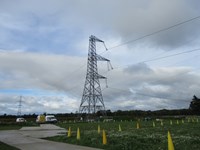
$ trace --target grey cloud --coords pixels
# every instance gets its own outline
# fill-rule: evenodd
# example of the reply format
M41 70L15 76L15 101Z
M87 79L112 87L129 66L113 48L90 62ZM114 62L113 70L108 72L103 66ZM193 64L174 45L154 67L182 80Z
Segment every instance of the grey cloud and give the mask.
M22 98L21 109L21 113L23 114L27 114L32 113L41 114L45 112L48 113L58 113L74 112L78 109L77 107L78 105L78 101L74 99L72 99L66 96L36 96L24 95ZM1 111L0 109L0 114L5 114L3 113L10 114L17 114L19 106L19 96L14 96L2 94L0 94L0 99L1 103L0 105ZM70 106L70 107L67 106L71 105Z
M81 63L83 65L85 60L80 57L72 57L60 55L48 55L35 53L15 52L5 52L0 55L1 60L0 67L1 83L0 87L3 95L8 95L3 90L7 90L16 97L16 96L20 94L24 94L23 113L44 113L41 111L45 111L50 113L65 112L75 112L78 108L80 102L80 98L82 94L83 87L85 76L86 66L80 68ZM16 113L17 109L17 100L12 96L8 96L6 96L10 98L0 98L0 100L4 105L1 113L7 112L8 113ZM32 96L26 96L26 92L20 92L20 90L25 90L30 88L33 92L35 89L44 90L38 93L37 95L38 91L30 93L28 94ZM11 93L12 89L19 90L19 92ZM48 95L42 98L42 96L40 96L44 94ZM59 97L60 94L64 95L64 97ZM48 94L48 91L52 92ZM51 93L55 93L53 96ZM55 95L58 95L58 97L54 96Z
M25 94L24 110L26 113L33 112L41 112L41 110L56 112L66 112L78 110L78 108L81 98L85 78L86 68L80 68L80 63L84 62L82 58L57 55L46 55L20 52L22 53L8 53L0 55L0 73L5 77L1 81L0 89L41 89L58 93L65 93L65 97L50 96L42 97L33 95L27 98ZM182 67L164 68L160 67L156 69L151 68L145 64L137 64L124 69L113 70L108 73L108 88L104 90L104 83L102 86L105 104L107 109L113 109L111 110L131 108L132 109L157 109L170 108L168 109L177 108L187 108L194 94L198 95L200 76L196 74L192 74L190 68ZM12 104L17 104L16 98L7 96L8 98L1 97L1 100L4 105L1 113L8 112L14 112L18 109L16 106L11 109L6 108ZM73 69L77 67L77 71Z
M114 0L106 1L81 1L77 0L69 1L57 1L53 0L35 1L10 1L2 0L0 3L0 46L4 49L11 49L14 53L0 53L0 72L1 82L0 89L41 89L49 91L65 93L68 97L63 99L54 97L49 101L55 105L51 106L45 98L42 100L36 97L28 100L25 104L27 107L31 105L30 109L25 112L38 112L37 106L40 105L39 109L51 110L55 112L60 108L60 111L71 110L73 111L78 108L82 93L85 78L86 66L80 67L86 62L86 58L57 55L48 55L40 53L25 53L24 51L29 51L34 50L38 52L43 51L39 49L47 48L44 51L49 53L52 49L44 46L53 43L57 43L53 49L58 51L64 47L58 47L61 43L68 48L64 49L70 54L76 52L77 55L86 54L88 43L88 36L93 33L99 37L106 37L102 40L114 42L108 45L113 47L123 41L127 41L169 26L195 16L199 14L198 6L199 2L195 1L189 2L185 0L179 0L171 2L163 0L151 0L147 2L146 0L134 1L128 0L123 2ZM175 108L187 108L191 97L199 92L199 75L192 74L191 68L177 67L171 67L165 68L158 66L154 68L142 63L140 64L132 65L125 69L118 69L108 72L108 89L103 90L104 99L107 106L112 109L152 109ZM147 38L138 42L134 49L139 48L133 53L133 44L122 48L120 47L121 51L112 51L113 60L119 65L123 64L139 62L143 59L147 59L154 56L154 51L160 49L168 50L176 48L183 48L180 46L192 47L198 45L199 29L199 21L197 20L167 31ZM14 102L14 98L8 98L7 103L5 98L0 99L5 105L9 105ZM39 46L31 49L25 43L25 39L28 39L28 43ZM10 109L4 106L4 112L13 112L16 108ZM66 107L60 105L60 103L66 104ZM102 83L102 90L106 86ZM51 39L47 41L47 37Z
M83 2L73 6L76 10L77 15L82 15L91 23L95 26L99 26L99 29L108 29L119 34L122 38L122 42L137 38L142 36L159 30L168 27L199 15L199 10L195 7L193 2L179 0L171 2L163 0L159 1L155 0L149 1L128 1L124 2L120 1L94 1L88 5L88 3ZM167 50L171 48L175 48L183 45L187 42L192 41L199 37L198 34L200 31L198 27L200 22L196 19L195 21L185 24L167 31L148 38L139 42L148 43L152 43L154 47L160 47ZM193 1L197 3L197 1ZM87 8L90 7L90 9Z
M138 64L132 65L127 68L124 69L124 72L135 74L141 74L152 73L153 71L144 63L140 63Z
M79 31L83 30L82 34L91 34L93 31L97 34L110 38L107 33L114 35L118 35L121 39L122 42L139 37L170 26L198 15L200 10L196 6L200 3L196 0L191 2L184 0L178 0L171 2L163 0L158 1L156 0L144 1L146 0L122 1L111 0L109 1L104 0L102 1L80 1L76 0L72 1L66 1L46 0L41 2L37 1L28 1L22 0L18 2L12 1L2 1L1 9L2 13L6 13L13 15L17 18L23 14L33 14L41 19L38 21L43 23L50 21L46 18L51 18L50 24L55 23L54 27L61 25L62 29L75 29ZM182 46L186 42L192 41L199 37L199 21L197 20L162 33L145 39L144 43L152 43L154 47L160 47L166 50ZM10 23L10 25L17 22L21 24L14 26L16 27L25 27L26 21L22 23L15 20ZM21 4L15 7L17 2ZM0 20L2 23L6 21ZM24 19L28 21L27 18Z
M76 78L82 78L82 76L85 72L82 67L79 71L79 65L84 61L80 58L57 55L49 55L49 56L41 54L27 53L7 53L0 55L2 64L0 66L1 74L6 77L4 78L10 78L4 82L5 86L2 82L1 87L5 89L6 85L7 85L14 88L24 88L32 86L33 87L37 88L41 88L55 90L59 90L66 91L77 84L79 83L77 81L76 83ZM77 68L78 68L78 70L77 74L73 75L73 71ZM21 84L16 84L16 82L18 82ZM5 83L5 82L9 82L9 84Z
M198 95L200 88L196 85L200 84L199 81L200 75L191 74L192 69L182 67L166 68L162 68L154 69L150 68L146 65L135 65L125 69L125 72L121 72L121 74L116 75L113 70L113 74L108 77L110 85L108 85L108 89L104 91L105 100L110 108L115 109L118 104L120 109L123 106L125 110L128 107L132 107L132 109L143 109L148 110L165 109L163 108L169 109L188 108L193 95L196 94ZM145 70L151 70L149 73ZM117 75L118 80L115 79ZM127 70L130 72L127 74ZM134 70L131 73L130 70ZM118 82L119 78L121 80ZM117 72L120 73L120 71Z

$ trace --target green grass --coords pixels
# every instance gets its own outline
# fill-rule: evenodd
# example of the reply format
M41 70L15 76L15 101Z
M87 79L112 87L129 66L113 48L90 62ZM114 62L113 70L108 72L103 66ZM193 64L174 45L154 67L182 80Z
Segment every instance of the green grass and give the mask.
M8 145L2 142L0 142L0 150L19 150L19 149Z
M38 126L38 124L30 122L23 123L19 123L13 122L15 123L0 123L0 130L17 130L25 126Z
M68 138L67 136L59 136L48 138L47 139L55 141L64 142L74 144L87 146L105 149L110 150L130 150L134 149L145 150L167 150L167 132L170 131L173 141L176 150L186 150L190 149L195 150L200 150L200 123L196 122L186 122L186 119L184 125L180 120L178 125L174 119L173 124L171 126L169 120L165 120L163 126L161 126L160 122L156 122L156 127L152 127L152 121L144 122L145 121L140 122L141 128L136 130L136 122L126 122L94 123L75 123L57 124L60 126L68 129L70 126L72 130L72 137ZM102 145L102 133L99 135L97 132L97 126L100 125L101 129L105 129L107 136L107 145ZM76 139L76 132L78 126L81 132L81 138L78 142ZM118 131L119 127L119 123L122 129L122 133Z

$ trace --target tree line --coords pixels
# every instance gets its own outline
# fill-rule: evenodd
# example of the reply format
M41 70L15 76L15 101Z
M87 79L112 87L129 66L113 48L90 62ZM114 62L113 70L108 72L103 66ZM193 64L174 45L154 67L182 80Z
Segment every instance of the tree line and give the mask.
M116 120L133 120L133 119L149 117L153 118L160 117L158 118L167 117L178 117L192 115L200 115L200 99L196 96L194 95L192 100L190 104L188 109L179 109L169 110L165 109L152 111L150 110L146 111L142 110L118 110L116 111L106 110L106 116L104 117L111 118L112 118ZM77 111L76 113L60 113L54 114L58 120L62 121L69 120L78 120L76 119L80 118L80 114ZM13 121L19 116L14 115L10 115L4 114L5 115L0 115L0 122L2 122L2 120ZM38 114L34 114L27 114L20 116L30 121L35 121L36 118ZM100 117L102 116L102 113L100 111L96 113L95 116ZM86 114L82 114L83 116L85 115L86 117Z

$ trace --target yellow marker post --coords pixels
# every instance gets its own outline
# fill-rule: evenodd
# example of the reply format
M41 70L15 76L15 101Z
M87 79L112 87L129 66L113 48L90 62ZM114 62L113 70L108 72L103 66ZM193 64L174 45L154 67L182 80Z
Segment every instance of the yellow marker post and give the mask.
M71 127L69 127L68 132L68 137L71 137Z
M77 140L80 140L80 130L81 129L77 128Z
M184 120L182 118L182 124L184 124Z
M119 125L119 132L123 131L122 130L120 124Z
M171 119L170 121L170 125L173 125L173 123Z
M100 125L98 125L98 134L100 134Z
M196 121L197 122L199 122L198 117Z
M163 126L163 121L161 121L161 126Z
M137 125L136 128L139 129L140 127L139 123L137 121Z
M103 145L106 145L107 143L107 139L106 134L104 129L103 132Z
M155 127L155 122L153 120L153 127Z
M174 147L171 135L169 131L168 132L168 150L174 150Z
M177 120L177 126L179 124L179 120Z

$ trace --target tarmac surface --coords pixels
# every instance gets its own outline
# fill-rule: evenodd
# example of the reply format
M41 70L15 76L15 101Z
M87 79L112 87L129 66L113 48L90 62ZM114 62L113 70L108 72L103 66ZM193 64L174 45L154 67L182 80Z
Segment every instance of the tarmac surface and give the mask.
M24 127L19 130L8 130L0 131L0 141L1 141L8 144L9 145L16 147L22 150L101 150L99 149L82 146L80 146L69 144L63 143L50 141L42 139L41 138L49 137L53 136L66 134L67 132L68 131L63 128L61 128L52 124L43 124L39 126L41 127Z

